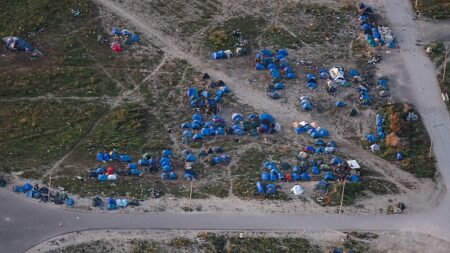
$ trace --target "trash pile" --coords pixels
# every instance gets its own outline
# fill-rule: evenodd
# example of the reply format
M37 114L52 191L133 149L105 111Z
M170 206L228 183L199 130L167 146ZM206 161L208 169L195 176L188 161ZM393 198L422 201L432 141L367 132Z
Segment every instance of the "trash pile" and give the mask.
M259 115L257 113L253 113L248 115L245 120L243 115L239 113L233 113L232 116L232 121L233 125L227 129L227 134L233 134L238 136L242 136L247 134L250 135L272 134L281 131L281 125L277 122L273 116L267 113L263 113Z
M26 197L38 199L44 202L48 202L49 200L55 204L60 205L64 204L68 207L72 207L75 203L74 199L70 197L64 192L55 191L51 191L46 187L39 187L37 184L33 186L29 183L26 183L22 185L17 185L13 186L13 191L19 193L25 193Z
M132 33L127 29L121 29L117 27L113 27L111 33L113 37L111 45L111 49L115 52L119 53L123 51L123 46L126 45L131 45L140 41L140 36L136 33Z
M238 29L234 31L233 30L232 37L235 42L233 46L235 48L233 49L222 50L216 51L211 53L211 59L217 60L222 59L228 59L234 56L240 56L246 54L249 43L247 39L243 36L241 31Z
M358 19L360 23L360 29L364 34L365 38L370 46L373 47L378 46L376 45L382 46L386 45L387 48L397 48L397 45L395 36L388 26L377 26L374 20L371 16L373 12L372 7L367 7L362 2L359 7L359 8L362 13Z
M273 99L278 99L282 96L276 91L285 89L285 84L280 80L285 79L297 79L297 76L290 65L288 59L287 60L288 52L286 49L278 49L275 53L271 50L267 49L263 49L258 53L256 53L255 58L255 70L263 70L267 69L272 80L272 84L267 85L266 91L268 92L268 96Z
M294 122L292 126L297 134L307 133L308 134L313 138L326 138L330 136L330 135L328 130L324 128L319 126L317 122L307 123L309 122L303 121L301 122Z

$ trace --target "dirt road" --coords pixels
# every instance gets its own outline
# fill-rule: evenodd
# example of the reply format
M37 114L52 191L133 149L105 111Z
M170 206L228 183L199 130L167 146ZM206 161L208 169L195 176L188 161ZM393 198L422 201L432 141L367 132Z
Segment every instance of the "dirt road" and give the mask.
M63 233L91 229L177 229L200 230L204 229L219 230L370 230L389 230L418 232L430 234L450 241L450 196L446 195L439 206L426 212L410 215L385 216L381 215L307 215L273 214L200 213L194 214L165 213L137 214L130 215L120 214L83 213L57 209L27 200L6 190L0 190L0 238L1 252L21 252L44 240ZM393 94L407 93L413 100L422 117L432 139L438 167L446 185L450 184L450 119L448 111L441 99L433 65L421 49L415 44L418 38L417 25L412 18L412 11L408 0L382 1L375 1L371 3L385 9L385 13L398 37L401 47L393 57L389 57L380 66L381 70L398 75L399 83ZM286 112L278 105L263 102L254 105L263 110L267 108L276 113ZM134 20L134 18L107 0L98 0L98 2ZM243 93L240 98L244 101L252 97L254 91L248 90L248 94ZM168 41L166 46L175 53L182 53ZM137 19L134 24L146 31L146 25ZM196 59L192 59L194 66L202 66ZM220 76L223 80L227 80L227 76ZM213 69L209 66L203 66L207 69ZM395 71L401 70L400 75ZM287 115L286 120L292 119Z

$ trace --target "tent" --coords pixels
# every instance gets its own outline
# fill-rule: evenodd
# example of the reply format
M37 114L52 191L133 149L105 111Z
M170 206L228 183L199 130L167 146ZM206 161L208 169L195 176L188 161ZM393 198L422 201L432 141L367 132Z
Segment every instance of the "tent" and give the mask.
M310 181L311 179L310 175L305 171L302 173L301 172L300 179L303 181Z
M97 196L93 198L92 201L92 206L95 207L103 207L103 202L100 197Z
M116 42L114 42L111 44L111 48L114 52L119 53L123 51L122 46L121 47L120 43Z
M302 195L304 192L303 188L299 185L294 185L291 189L291 193L292 193L297 196Z
M222 59L223 59L227 57L224 51L220 50L222 51L218 51L211 53L211 58L215 60Z
M122 162L128 163L132 161L132 160L131 156L124 154L120 155L119 156L119 161Z
M66 206L71 207L73 206L75 201L74 200L74 199L69 197L69 199L68 197L65 201Z
M7 49L13 51L33 51L34 49L32 45L26 41L17 37L9 36L4 38L3 37L3 42L4 42Z
M264 186L261 182L257 182L256 185L257 191L259 194L263 194L265 193Z
M324 181L332 181L336 180L336 179L332 171L327 171L329 172L326 172L323 178Z
M111 197L110 196L107 200L108 203L107 208L109 210L113 210L117 209L117 203L115 199Z

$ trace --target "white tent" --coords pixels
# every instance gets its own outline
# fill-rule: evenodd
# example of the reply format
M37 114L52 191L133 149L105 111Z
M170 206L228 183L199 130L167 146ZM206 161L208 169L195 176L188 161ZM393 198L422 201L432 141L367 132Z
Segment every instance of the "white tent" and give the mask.
M299 185L294 185L291 190L292 193L297 196L302 195L304 192L303 188Z

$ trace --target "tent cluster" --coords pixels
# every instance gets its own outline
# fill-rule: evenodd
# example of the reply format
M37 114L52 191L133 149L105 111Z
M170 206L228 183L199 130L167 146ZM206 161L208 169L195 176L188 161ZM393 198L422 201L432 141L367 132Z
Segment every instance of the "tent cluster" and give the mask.
M234 31L233 30L232 37L235 42L233 50L229 49L216 51L211 53L211 59L217 60L222 59L226 59L230 58L234 56L239 56L243 55L247 53L247 48L249 44L248 40L244 37L239 29L238 29Z
M227 131L228 134L233 134L238 136L242 136L247 134L249 135L268 134L272 134L281 131L281 125L276 122L275 118L271 115L267 113L263 113L259 115L257 113L253 113L249 115L245 118L242 114L238 113L234 113L232 116L232 125Z
M192 180L196 178L197 175L195 171L194 170L194 165L197 160L197 158L193 153L191 150L187 149L182 151L182 155L186 162L185 167L184 175L184 179L188 180Z
M132 163L132 156L125 154L119 154L114 150L108 153L104 152L98 152L96 156L98 162L109 163L113 162L117 162L126 164L126 168L124 170L120 169L116 170L112 166L104 167L106 166L101 166L89 172L89 176L96 178L100 181L114 181L118 180L118 176L141 176L142 174L138 167L138 163Z
M115 52L119 53L123 51L123 46L126 45L130 45L134 43L136 43L140 41L140 36L136 33L132 33L127 29L121 29L117 27L113 27L111 31L111 35L113 36L113 41L111 44L111 49Z
M225 119L217 115L213 115L210 121L205 121L202 115L197 113L192 116L192 122L181 123L181 128L185 129L182 135L183 143L187 143L192 140L194 141L198 141L208 137L215 136L221 136L225 135Z
M326 138L330 136L329 132L328 130L324 128L319 126L316 122L309 123L305 121L301 121L303 122L294 122L293 125L294 129L297 134L307 133L308 134L313 138Z
M359 18L360 25L360 29L364 34L365 38L370 46L374 47L378 45L382 46L385 45L389 48L396 48L397 46L395 36L388 26L377 26L372 16L373 11L371 7L366 7L362 2L360 5L360 10L362 13Z
M279 81L283 78L290 79L297 79L297 76L290 65L288 59L287 60L288 52L286 49L278 49L275 54L272 50L267 49L263 49L258 53L256 54L255 59L255 69L258 70L265 70L265 69L269 70L270 77L275 83Z
M33 51L34 49L32 45L28 42L24 40L17 37L11 36L9 36L2 39L4 43L6 48L11 51Z
M69 207L73 206L75 201L64 192L60 193L59 191L51 191L51 193L47 187L39 187L37 184L33 187L30 183L26 183L22 185L16 185L13 187L13 191L19 193L24 193L27 197L31 198L35 198L40 200L44 202L50 201L58 205L64 204Z

